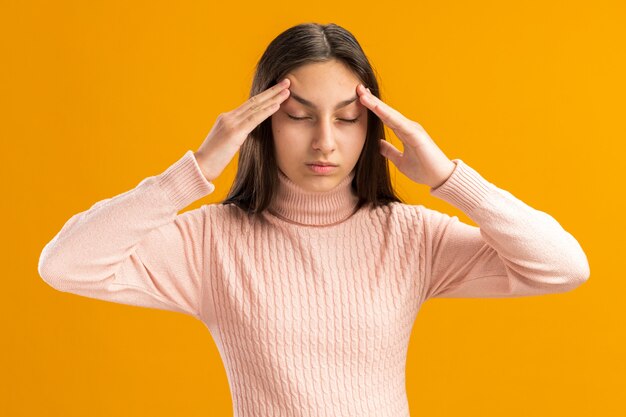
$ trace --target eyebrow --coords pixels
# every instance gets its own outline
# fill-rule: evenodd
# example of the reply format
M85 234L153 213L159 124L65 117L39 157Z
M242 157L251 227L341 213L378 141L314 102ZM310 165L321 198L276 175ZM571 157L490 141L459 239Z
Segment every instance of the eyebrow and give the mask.
M292 91L290 89L290 97L304 105L315 109L317 108L315 104L310 101L303 98L299 96ZM358 99L358 96L355 96L352 98L341 101L336 105L335 110L339 109L348 105L352 103Z

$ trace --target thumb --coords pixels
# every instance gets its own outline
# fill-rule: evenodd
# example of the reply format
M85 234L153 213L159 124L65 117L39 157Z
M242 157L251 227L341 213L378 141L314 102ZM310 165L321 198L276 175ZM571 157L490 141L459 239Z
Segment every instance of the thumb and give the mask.
M390 160L397 166L401 157L402 157L402 153L390 143L383 139L379 139L380 149L380 153L385 157Z

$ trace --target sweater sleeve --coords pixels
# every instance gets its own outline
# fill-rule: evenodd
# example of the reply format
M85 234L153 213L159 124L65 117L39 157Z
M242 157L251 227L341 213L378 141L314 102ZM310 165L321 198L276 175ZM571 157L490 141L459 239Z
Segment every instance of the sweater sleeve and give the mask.
M527 205L508 192L487 181L479 173L459 159L453 159L456 166L449 178L442 184L429 190L431 194L457 207L476 223L477 227L460 222L457 216L450 216L422 206L426 269L426 284L422 300L439 297L444 298L493 298L526 296L565 292L574 289L588 279L590 270L586 255L577 240L551 216Z
M44 246L39 259L38 270L44 281L57 290L97 299L130 305L182 312L200 318L201 291L205 258L205 206L177 215L178 211L200 198L213 192L215 188L203 175L193 153L190 149L177 161L160 174L145 178L134 188L116 196L97 202L87 210L72 216L52 240Z

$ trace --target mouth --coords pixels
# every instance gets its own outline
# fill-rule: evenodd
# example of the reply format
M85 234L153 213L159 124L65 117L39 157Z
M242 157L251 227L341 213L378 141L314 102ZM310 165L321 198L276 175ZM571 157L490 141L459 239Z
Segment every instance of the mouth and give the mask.
M306 165L313 166L329 166L334 167L338 166L336 164L328 163L318 162L314 162L316 163L309 163Z
M326 174L330 173L335 170L338 166L332 165L309 164L308 164L307 165L314 173L321 174Z

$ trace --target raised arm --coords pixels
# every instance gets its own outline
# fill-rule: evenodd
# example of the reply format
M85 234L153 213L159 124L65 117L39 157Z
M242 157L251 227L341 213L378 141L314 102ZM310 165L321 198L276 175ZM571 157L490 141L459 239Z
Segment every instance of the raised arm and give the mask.
M161 174L145 178L134 189L96 203L89 209L72 216L53 239L42 249L37 270L44 281L57 290L111 302L181 312L200 318L201 291L206 250L205 245L207 231L204 206L178 215L179 211L193 202L213 192L216 187L204 177L192 151L188 152Z
M205 243L210 237L211 229L207 227L205 206L177 215L178 211L200 198L214 192L213 180L218 177L256 127L280 108L280 104L289 96L290 80L286 79L253 96L233 110L220 114L197 152L187 151L183 157L159 175L146 178L132 190L94 204L90 209L72 216L57 235L43 248L38 265L39 274L49 285L61 291L119 303L182 312L201 319L204 266L210 259Z
M587 258L578 241L547 213L534 209L504 190L485 180L479 173L459 159L454 159L456 167L448 179L439 186L430 189L430 194L442 199L460 209L478 224L478 228L459 221L458 216L450 216L422 206L425 259L430 260L426 266L426 284L423 302L430 298L475 297L515 297L565 292L576 288L588 279L590 270Z

